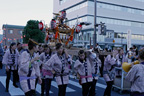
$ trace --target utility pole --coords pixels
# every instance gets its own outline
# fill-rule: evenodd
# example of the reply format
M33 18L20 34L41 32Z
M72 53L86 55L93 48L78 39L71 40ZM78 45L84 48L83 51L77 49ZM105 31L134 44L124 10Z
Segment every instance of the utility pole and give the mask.
M96 29L96 21L97 13L96 15L97 9L97 0L94 0L94 30L93 43L93 48L94 48L97 42L97 38Z
M6 25L5 36L5 45L7 45L7 40L6 36L7 32L6 33L7 29L7 23Z

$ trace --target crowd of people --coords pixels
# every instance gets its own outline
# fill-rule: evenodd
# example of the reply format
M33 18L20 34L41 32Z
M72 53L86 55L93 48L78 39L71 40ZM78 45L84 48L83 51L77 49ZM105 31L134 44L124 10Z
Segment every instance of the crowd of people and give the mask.
M37 83L41 84L41 96L44 96L44 91L46 95L47 96L49 96L49 92L51 87L51 83L53 79L57 82L58 90L58 96L65 96L66 94L66 90L67 86L69 83L69 77L71 70L75 73L75 76L79 79L79 83L82 87L82 95L85 96L95 96L96 94L95 87L98 80L99 75L103 76L103 77L106 82L107 86L104 92L104 96L111 96L111 92L112 86L114 82L115 77L121 77L121 71L117 70L115 70L115 67L121 67L123 62L132 62L138 59L140 62L140 64L134 65L133 64L131 69L128 73L126 77L126 79L130 81L132 83L131 88L131 96L144 96L144 82L143 84L144 78L143 74L144 72L144 48L139 51L137 50L136 46L131 47L129 51L128 52L124 52L123 48L113 48L115 49L109 51L106 49L104 50L97 44L93 49L89 50L79 50L78 55L77 53L78 59L74 62L76 63L72 64L72 57L67 51L61 43L57 43L55 47L55 49L53 49L49 46L47 44L43 45L38 44L38 43L31 39L30 38L28 44L15 43L11 43L10 47L6 49L3 51L2 47L0 45L0 68L2 69L3 65L5 65L7 79L6 77L6 92L9 92L9 84L11 76L12 71L13 73L13 86L17 88L18 88L17 84L15 83L19 82L22 89L25 94L25 96L34 96L36 95L35 91ZM108 52L108 54L104 56L101 57L101 52L103 51L104 52ZM72 66L74 70L71 69Z

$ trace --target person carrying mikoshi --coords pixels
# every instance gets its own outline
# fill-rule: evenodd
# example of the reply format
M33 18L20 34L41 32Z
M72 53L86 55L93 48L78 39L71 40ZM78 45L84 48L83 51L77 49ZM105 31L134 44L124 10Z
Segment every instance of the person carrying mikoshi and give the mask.
M19 53L16 49L16 43L12 42L14 43L11 43L10 47L5 53L3 57L2 63L5 65L7 77L6 80L6 92L10 91L8 90L9 88L9 83L11 75L11 72L13 72L13 84L17 89L18 85L17 87L16 82L17 76L16 78L17 74L16 76L17 70L18 61L19 57Z
M41 52L40 59L42 61L41 70L42 68L41 72L42 70L42 75L41 73L42 77L41 92L41 96L44 96L44 91L46 91L46 96L49 96L50 86L51 88L51 82L53 78L53 75L51 71L46 69L46 65L45 65L47 61L51 58L52 54L52 50L51 49L48 45L44 45L44 51L42 54Z
M111 90L115 76L115 69L114 71L115 68L113 67L117 66L117 62L116 57L117 51L115 50L113 50L112 54L108 55L105 59L104 63L103 76L107 84L107 86L104 93L104 96L111 96Z
M90 94L90 89L92 85L93 80L92 73L92 69L93 69L89 59L88 56L87 56L85 51L84 50L80 50L78 53L79 59L77 60L76 61L74 65L74 71L77 73L80 78L79 82L82 86L82 95L85 96L89 96L87 95L91 96L93 96L91 95ZM94 96L96 94L93 95Z
M121 48L117 48L118 53L117 53L116 57L117 61L118 64L116 64L120 67L121 67L123 62L128 62L128 59L124 53L124 50Z
M117 61L117 67L122 67L122 65L124 62L128 62L128 58L125 56L124 51L122 48L117 48L118 53L117 53L116 57ZM116 70L116 77L121 77L122 73L122 71L120 70Z
M56 53L53 55L52 56L45 64L45 66L46 70L50 70L55 76L56 81L58 86L58 96L65 96L66 92L66 88L69 80L69 75L70 71L69 66L70 65L72 60L71 59L68 53L67 54L67 50L63 48L62 44L61 43L57 43L56 46Z
M131 96L144 96L144 49L143 49L139 51L139 57L138 55L140 64L132 65L132 67L126 76L125 79L131 82Z
M89 57L89 60L92 66L92 70L93 82L91 87L90 90L89 96L95 96L96 92L95 93L96 86L97 80L98 82L99 73L99 69L101 65L101 60L99 58L99 53L94 53L90 51L88 51L86 52L88 59Z
M25 94L25 96L34 96L35 92L35 81L37 77L39 80L40 85L42 82L40 75L40 71L39 64L40 66L39 62L40 64L39 60L40 62L39 57L38 53L37 55L36 53L38 49L38 43L31 39L29 39L28 46L28 50L27 50L23 52L22 53L20 57L20 62L18 72L20 80L20 83L21 87Z

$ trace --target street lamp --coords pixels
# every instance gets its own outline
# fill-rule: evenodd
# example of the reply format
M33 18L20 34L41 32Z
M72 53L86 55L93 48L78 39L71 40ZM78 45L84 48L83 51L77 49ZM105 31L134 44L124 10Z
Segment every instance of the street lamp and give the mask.
M97 38L96 29L96 19L97 13L96 15L97 9L96 10L97 6L97 0L94 0L94 30L93 43L93 48L94 48L97 42Z

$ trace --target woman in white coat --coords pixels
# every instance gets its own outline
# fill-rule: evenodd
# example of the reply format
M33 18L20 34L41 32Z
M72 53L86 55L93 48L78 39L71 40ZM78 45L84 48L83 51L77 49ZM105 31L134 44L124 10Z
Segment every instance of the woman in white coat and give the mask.
M42 82L40 75L39 60L40 62L39 57L39 55L34 52L36 52L38 48L37 48L38 43L34 41L31 38L28 43L28 50L25 51L21 54L20 59L20 63L18 73L19 73L20 83L21 87L25 94L25 96L34 96L35 92L35 81L37 77L39 79L39 83L43 83Z
M42 78L41 91L41 96L44 96L44 91L46 91L46 96L49 96L49 92L51 87L51 82L53 78L53 75L51 71L46 69L46 65L45 65L47 61L51 58L52 54L52 50L51 49L48 45L44 45L44 51L42 54L41 52L40 59L42 62L41 68L42 66L41 70L42 68L42 76L41 74Z
M69 80L69 73L70 71L69 66L71 63L71 59L66 50L67 49L64 49L61 43L57 43L56 46L56 52L57 50L56 54L52 55L52 57L47 61L45 65L46 65L46 70L49 70L55 75L57 84L59 89L58 94L58 96L65 96L66 90L67 85Z
M107 86L104 93L104 96L111 96L111 90L115 76L115 68L113 67L117 66L117 61L116 57L117 51L115 50L111 53L113 54L108 55L105 59L104 64L103 76L107 84Z
M91 87L90 90L89 96L95 96L96 92L95 93L96 86L97 80L98 82L99 73L99 69L101 65L101 60L99 58L99 54L97 53L98 54L88 51L87 53L87 57L88 56L92 66L92 70L93 82Z
M2 63L6 65L6 67L5 65L7 77L6 80L6 92L10 91L8 90L9 88L9 83L11 75L11 70L13 73L13 84L17 89L18 86L16 84L16 80L17 76L16 78L17 74L16 76L17 72L17 68L19 55L18 51L16 49L16 43L11 43L10 47L6 52L3 57Z
M92 69L93 69L91 64L89 58L88 59L84 50L80 50L78 54L79 58L78 61L77 59L74 65L74 69L76 73L77 73L80 78L80 83L82 86L82 95L84 96L88 96L89 93L89 96L90 96L90 89L92 86L93 80L92 73Z

